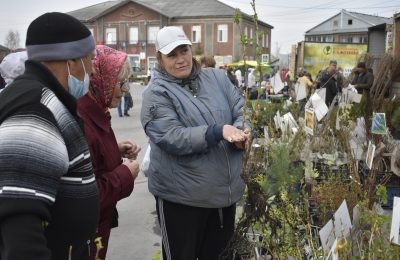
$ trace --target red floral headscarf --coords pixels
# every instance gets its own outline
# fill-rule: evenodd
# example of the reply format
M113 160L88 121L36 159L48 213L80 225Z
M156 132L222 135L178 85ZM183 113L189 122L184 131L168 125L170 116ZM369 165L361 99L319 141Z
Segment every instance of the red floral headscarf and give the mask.
M127 54L125 53L103 45L97 45L96 48L96 55L93 61L93 64L95 72L91 77L90 81L89 96L94 99L96 103L100 104L104 109L105 112L107 112L112 100L114 92L114 89L118 82L118 78L117 77L127 58Z

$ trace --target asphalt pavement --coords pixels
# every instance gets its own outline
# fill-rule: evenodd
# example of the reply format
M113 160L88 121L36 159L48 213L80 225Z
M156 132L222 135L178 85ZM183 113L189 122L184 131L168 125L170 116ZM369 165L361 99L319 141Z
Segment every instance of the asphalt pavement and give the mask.
M155 200L152 194L148 190L147 179L141 172L136 179L134 189L130 197L121 200L117 205L119 213L119 227L112 229L107 256L107 260L151 260L156 253L161 249L161 240L155 207ZM134 106L129 112L130 116L119 117L116 108L110 110L112 118L112 126L118 141L130 139L141 146L142 150L137 158L141 164L148 144L147 138L142 128L140 120L141 96L145 86L133 83L130 83L130 90L134 102Z

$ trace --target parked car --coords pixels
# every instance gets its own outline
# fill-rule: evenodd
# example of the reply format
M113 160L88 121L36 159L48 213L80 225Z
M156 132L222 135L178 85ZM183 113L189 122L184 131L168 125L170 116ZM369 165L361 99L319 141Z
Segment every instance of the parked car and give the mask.
M148 77L147 76L146 72L139 67L134 66L132 69L133 73L131 75L129 79L129 81L141 81Z

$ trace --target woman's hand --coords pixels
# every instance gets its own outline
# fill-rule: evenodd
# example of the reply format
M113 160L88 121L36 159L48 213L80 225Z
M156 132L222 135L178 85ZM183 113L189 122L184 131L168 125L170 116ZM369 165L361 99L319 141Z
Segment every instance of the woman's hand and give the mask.
M247 128L244 130L239 129L231 125L224 125L223 130L223 135L224 139L231 143L235 144L235 146L239 149L244 149L246 141L249 140L251 131Z
M118 145L119 149L123 157L134 160L136 159L138 154L141 150L141 147L134 143L130 140L129 139L118 143Z

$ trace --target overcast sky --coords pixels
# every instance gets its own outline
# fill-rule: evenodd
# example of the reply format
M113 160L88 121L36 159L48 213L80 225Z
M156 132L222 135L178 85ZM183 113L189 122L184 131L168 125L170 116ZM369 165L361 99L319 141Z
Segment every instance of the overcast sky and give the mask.
M259 19L273 26L271 41L273 55L279 45L281 53L289 53L291 44L298 42L304 39L304 32L340 12L341 9L368 14L377 15L387 17L392 17L394 13L400 12L400 0L288 0L284 1L270 0L256 0L256 7ZM0 10L0 44L4 45L7 32L11 29L18 31L20 35L20 47L25 47L25 37L27 28L30 22L41 14L52 11L67 12L98 3L105 2L105 0L1 0L2 4ZM249 14L253 13L249 0L219 0L233 7L238 8ZM202 1L200 0L191 0L194 1Z

